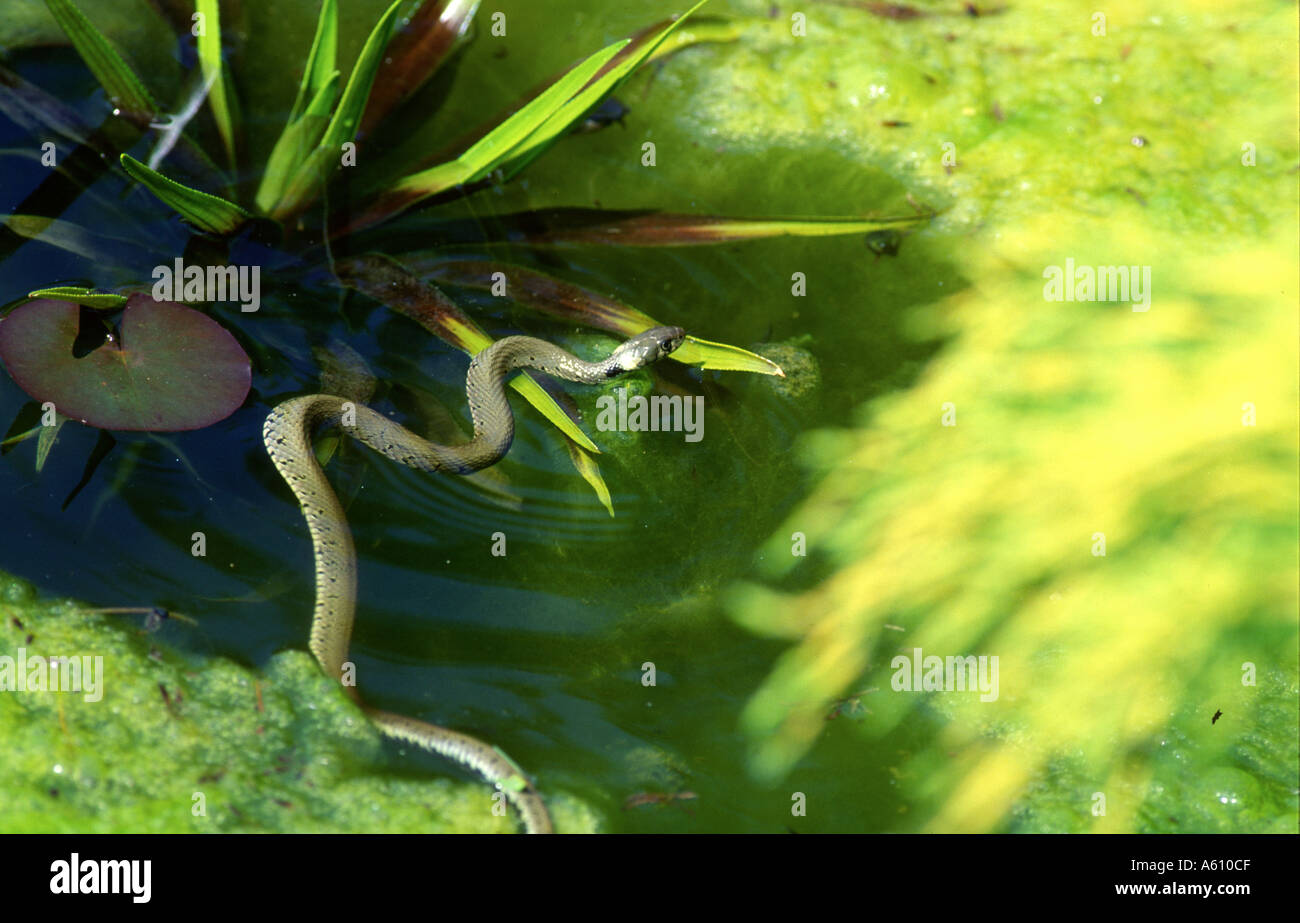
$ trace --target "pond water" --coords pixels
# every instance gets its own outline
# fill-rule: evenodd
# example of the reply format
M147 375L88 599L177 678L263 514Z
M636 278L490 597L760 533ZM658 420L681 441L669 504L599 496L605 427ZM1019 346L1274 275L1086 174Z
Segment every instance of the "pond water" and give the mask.
M655 370L659 386L704 396L704 438L690 443L679 433L604 433L594 430L596 390L569 386L596 444L616 515L612 519L571 465L554 428L516 397L517 437L508 458L496 467L512 503L456 478L409 471L354 444L343 444L326 471L345 504L360 556L358 620L351 649L366 700L378 706L472 732L501 746L549 791L569 791L598 808L608 830L784 831L793 790L835 801L819 830L905 829L887 768L911 738L887 739L878 754L861 754L859 738L829 728L824 742L775 790L750 780L738 715L783 645L753 637L729 620L719 599L810 486L796 451L802 431L847 423L864 398L907 382L930 351L896 331L895 313L912 298L908 279L943 280L946 272L921 245L883 256L854 239L781 240L680 249L445 246L437 256L489 259L529 266L614 296L703 338L767 351L790 369L789 381L663 366ZM246 240L236 243L232 261L263 265L261 308L250 315L227 303L209 310L254 357L253 392L236 414L199 432L157 434L121 433L78 491L100 433L76 423L65 425L42 471L35 471L33 440L0 457L0 494L6 498L0 569L32 580L45 595L74 597L98 606L162 606L196 619L198 626L169 636L179 646L257 667L279 649L305 647L313 590L309 537L299 511L262 448L261 421L279 400L320 389L321 350L340 340L357 353L379 383L373 405L418 427L420 402L433 398L464 422L464 356L381 304L333 286L316 251L304 261ZM16 243L0 259L0 297L7 301L41 285L77 281L105 288L147 280L152 267L194 251L189 233L144 191L107 174L62 215L101 230L110 259L94 261L41 243ZM574 198L569 157L611 158L620 127L569 139L532 182L485 192L436 216L456 218L593 202ZM614 345L470 292L453 294L494 337L526 331L575 348ZM68 52L25 56L23 73L97 119L104 100ZM743 190L730 195L732 211L794 213L805 196L826 196L810 182L742 208ZM30 161L6 172L3 211L10 211L47 176ZM367 246L428 250L440 237L417 220L405 237L370 236ZM622 810L623 798L642 791L696 793L682 805ZM6 376L0 376L0 419L6 428L30 399ZM684 212L698 209L695 197L655 187L638 204ZM0 116L0 148L33 146L32 136ZM446 763L393 761L392 772L458 772ZM813 295L796 299L789 288L795 270L814 277ZM626 178L615 176L603 198L634 201ZM191 554L195 532L205 534L206 555ZM657 670L655 687L640 682L647 662ZM492 554L494 533L505 535L506 555Z

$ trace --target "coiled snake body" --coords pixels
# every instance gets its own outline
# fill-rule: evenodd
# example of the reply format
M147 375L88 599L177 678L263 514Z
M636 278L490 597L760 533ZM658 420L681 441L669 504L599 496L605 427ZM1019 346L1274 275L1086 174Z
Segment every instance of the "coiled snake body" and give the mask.
M313 541L316 596L309 648L326 674L341 680L355 614L357 568L355 551L345 513L312 453L311 436L319 426L343 424L353 412L356 419L341 428L379 453L415 469L466 474L491 466L507 453L514 435L514 420L503 386L511 371L527 367L578 383L600 383L646 365L673 352L681 343L685 332L675 327L656 327L625 341L602 362L587 362L544 340L519 336L503 338L474 357L467 373L466 391L474 429L472 441L459 445L441 445L429 442L369 408L332 395L318 394L289 399L275 407L264 422L263 438L270 457L299 502ZM520 768L498 749L474 737L408 717L360 705L382 733L429 750L468 767L499 787L516 807L529 833L551 832L552 826L545 804ZM357 698L354 686L345 686L350 696Z

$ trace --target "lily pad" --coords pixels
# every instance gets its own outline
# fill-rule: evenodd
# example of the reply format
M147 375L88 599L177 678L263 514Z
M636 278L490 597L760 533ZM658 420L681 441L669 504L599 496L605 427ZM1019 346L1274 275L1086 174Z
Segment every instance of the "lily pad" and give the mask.
M35 300L17 308L0 323L0 359L19 386L37 401L51 401L62 415L102 429L144 431L177 431L198 429L225 418L243 403L251 383L250 361L233 336L212 319L191 308L137 294L129 299L120 319L120 334L81 358L74 358L72 345L78 333L80 306L48 299Z

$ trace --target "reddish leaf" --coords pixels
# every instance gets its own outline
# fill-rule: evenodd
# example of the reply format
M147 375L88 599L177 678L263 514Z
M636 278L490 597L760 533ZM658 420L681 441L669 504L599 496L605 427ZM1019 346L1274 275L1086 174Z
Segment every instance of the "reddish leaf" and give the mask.
M404 28L391 40L369 96L361 127L361 134L366 135L393 109L426 83L445 61L456 43L467 31L479 0L425 0Z
M106 430L177 431L199 429L227 417L244 402L251 384L250 360L231 334L210 318L191 308L141 295L131 296L121 316L120 336L80 358L74 358L72 346L78 332L80 307L64 301L37 300L18 307L0 322L0 358L20 387L37 401L52 402L60 414Z

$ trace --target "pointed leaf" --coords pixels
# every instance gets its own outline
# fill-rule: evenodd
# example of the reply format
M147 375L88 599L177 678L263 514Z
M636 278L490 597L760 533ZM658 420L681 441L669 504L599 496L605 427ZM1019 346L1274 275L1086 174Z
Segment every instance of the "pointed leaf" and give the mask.
M361 133L366 135L394 108L414 93L434 75L467 31L479 6L480 0L424 0L409 22L394 38L376 79L363 119Z
M63 415L56 413L54 424L48 426L42 425L38 437L35 460L35 471L39 474L43 467L62 427L68 420Z
M600 471L598 463L582 448L570 440L565 439L565 446L575 468L593 489L601 503L608 512L612 519L615 515L611 495Z
M121 154L121 161L127 172L188 221L200 229L219 234L231 233L251 217L249 212L226 200L185 186L172 180L126 154Z
M505 272L507 279L507 289L512 300L526 307L564 320L615 332L629 337L662 324L640 310L579 286L521 266L485 261L452 261L428 264L406 257L404 263L418 272L428 272L449 283L474 288L490 288L494 272ZM683 343L669 358L680 363L716 370L741 371L785 377L778 365L750 351L735 346L707 341L688 335Z
M325 181L331 171L338 163L343 143L354 139L376 74L395 25L396 12L403 0L395 0L372 30L356 62L338 106L318 146L298 170L274 211L274 218L283 219L301 210L311 199L313 194Z
M218 0L195 0L196 13L202 16L203 28L197 43L200 64L205 80L209 82L208 102L226 151L228 164L235 166L235 125L233 113L233 92L224 64L222 53L220 14Z
M865 234L876 230L912 227L928 221L933 215L919 214L875 218L857 217L808 219L798 218L752 219L720 216L635 212L610 220L597 211L582 209L558 209L546 214L539 230L524 233L529 242L536 245L580 245L591 244L666 247L700 245L786 236L813 237ZM499 219L506 226L510 225L510 216ZM533 227L539 225L534 216Z
M472 356L491 345L495 341L436 287L418 280L397 263L386 258L370 255L340 262L336 267L342 284L362 292L414 320L435 335ZM510 385L567 436L589 451L596 453L600 451L564 410L527 371L511 379Z
M505 166L507 177L516 174L557 139L565 134L573 123L626 80L636 68L652 54L668 36L708 0L699 0L690 10L658 29L653 29L639 38L625 41L620 47L619 52L584 86L559 108L520 145L513 150L510 163Z
M327 126L329 113L339 95L340 72L334 71L328 80L322 85L304 113L282 133L268 159L256 197L256 205L264 212L268 212L280 199L288 182L303 165L308 154L315 149Z
M152 115L158 111L158 107L143 84L130 69L105 37L70 0L45 0L49 10L68 37L76 50L115 105L137 114Z
M489 174L521 144L626 44L626 40L601 49L577 65L550 87L512 115L454 160L406 177L382 195L372 208L348 225L343 232L351 232L393 216L424 199L453 187L476 181Z
M98 292L92 289L78 286L61 286L41 289L30 292L27 296L32 299L48 299L65 301L102 310L111 310L119 308L127 302L127 297L119 294Z
M323 0L318 18L316 30L295 101L285 125L291 125L297 120L311 100L315 99L326 84L331 81L336 73L337 41L337 0Z

